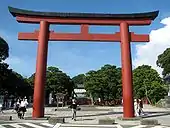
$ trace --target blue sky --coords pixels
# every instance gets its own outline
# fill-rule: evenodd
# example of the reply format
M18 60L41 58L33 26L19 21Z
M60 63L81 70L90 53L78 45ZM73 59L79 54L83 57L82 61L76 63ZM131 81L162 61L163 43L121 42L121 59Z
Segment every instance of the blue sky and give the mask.
M37 1L29 0L4 0L0 5L0 14L1 18L0 25L0 34L3 38L7 40L10 48L10 56L7 62L9 62L11 68L25 76L29 77L33 73L35 72L35 67L37 48L37 42L29 41L18 41L17 38L18 32L32 32L40 27L37 25L21 24L17 23L8 10L8 6L32 10L42 11L65 12L76 12L109 13L122 13L143 12L159 10L160 11L159 15L155 21L153 22L151 26L143 27L131 27L130 30L137 33L147 33L149 34L151 30L158 29L164 26L159 22L163 19L170 16L170 1L168 0L161 1L155 0L35 0ZM111 43L101 42L49 42L48 55L48 66L56 66L58 67L72 77L80 73L85 73L93 69L95 70L98 69L105 64L111 64L121 67L120 48L120 43L118 42ZM118 27L99 27L93 26L90 28L90 32L107 33L112 33L120 30ZM67 26L65 27L57 25L55 26L53 25L49 27L55 31L66 32L78 32L80 28L73 26ZM135 46L140 43L132 43L131 47L133 60L136 56L136 51Z

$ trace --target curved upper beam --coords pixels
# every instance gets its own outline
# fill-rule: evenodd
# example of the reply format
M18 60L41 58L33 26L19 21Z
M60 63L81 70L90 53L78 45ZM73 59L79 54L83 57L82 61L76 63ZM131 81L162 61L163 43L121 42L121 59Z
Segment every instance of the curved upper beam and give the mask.
M127 19L132 19L130 20L137 19L135 20L139 19L143 19L154 20L158 15L159 11L147 12L143 13L139 13L123 14L109 14L93 13L70 13L54 12L47 12L33 11L21 9L15 8L9 6L8 8L10 13L15 17L18 16L32 16L45 17L49 17L53 18L51 17L62 18L81 18L92 19L90 18L95 19L105 19L109 20L110 19L115 19L117 20L122 19L120 20Z

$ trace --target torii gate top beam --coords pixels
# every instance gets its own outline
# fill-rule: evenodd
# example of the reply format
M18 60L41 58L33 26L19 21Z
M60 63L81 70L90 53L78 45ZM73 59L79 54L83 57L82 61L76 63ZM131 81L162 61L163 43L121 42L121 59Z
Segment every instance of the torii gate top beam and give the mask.
M147 25L151 24L151 21L155 19L160 11L156 11L144 13L123 14L107 14L87 13L71 13L51 12L46 12L32 11L9 7L9 10L11 14L15 17L18 22L25 23L33 23L40 24L41 21L45 21L49 24L66 24L81 25L81 28L80 33L57 33L53 31L49 31L49 41L98 41L115 42L119 42L120 40L120 32L116 32L115 34L109 34L89 33L89 25L116 25L120 26L121 22L126 22L129 26L132 25ZM130 32L129 34L131 43L132 42L148 42L150 37L146 34L137 34ZM39 31L34 31L36 32L28 33L19 33L18 38L20 40L38 40Z
M76 24L80 25L80 24L99 25L121 25L119 24L123 21L125 21L130 25L150 25L152 20L154 20L157 16L159 12L160 11L156 11L143 13L122 14L109 14L91 13L70 13L52 12L45 12L33 11L21 9L10 7L8 7L11 14L15 17L18 22L25 23L40 23L41 20L46 21L51 24Z

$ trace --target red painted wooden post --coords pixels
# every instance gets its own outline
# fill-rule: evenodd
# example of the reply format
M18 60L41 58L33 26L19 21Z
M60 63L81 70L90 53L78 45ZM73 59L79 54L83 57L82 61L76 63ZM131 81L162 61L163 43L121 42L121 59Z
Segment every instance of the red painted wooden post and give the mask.
M133 96L132 73L131 55L130 41L129 28L128 23L124 22L122 22L121 24L120 22L120 27L121 43L121 52L122 68L122 79L123 95L123 104L124 118L133 117L134 117L134 107Z
M37 54L36 71L35 77L34 90L33 107L33 112L32 114L33 118L37 118L45 116L44 115L44 100L45 96L44 95L44 91L46 79L46 75L47 57L48 48L49 30L49 26L48 22L44 21L41 21L40 24L40 28L38 40L38 50Z

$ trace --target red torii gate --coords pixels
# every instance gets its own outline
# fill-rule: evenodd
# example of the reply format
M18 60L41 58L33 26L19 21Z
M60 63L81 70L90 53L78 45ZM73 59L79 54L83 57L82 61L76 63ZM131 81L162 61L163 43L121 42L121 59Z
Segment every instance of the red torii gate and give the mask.
M129 118L134 117L133 89L132 82L132 70L131 57L130 42L149 42L149 35L145 34L140 35L129 31L129 26L150 25L152 21L156 18L159 12L157 11L144 13L122 14L113 14L79 13L68 13L46 12L31 11L9 7L10 13L15 17L17 21L21 23L25 23L40 24L40 29L32 33L19 33L18 38L20 40L33 40L38 41L38 49L36 65L36 71L34 88L33 109L33 113L32 118L39 118L44 116L44 89L46 72L47 60L48 45L48 41L94 41L117 42L121 42L121 49L122 71L122 75L123 97L123 113L124 111L123 118ZM81 33L58 33L49 30L49 24L62 24L81 25ZM89 33L89 25L113 25L120 26L120 32L116 32L115 34L93 34Z

